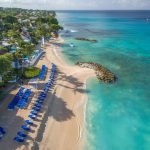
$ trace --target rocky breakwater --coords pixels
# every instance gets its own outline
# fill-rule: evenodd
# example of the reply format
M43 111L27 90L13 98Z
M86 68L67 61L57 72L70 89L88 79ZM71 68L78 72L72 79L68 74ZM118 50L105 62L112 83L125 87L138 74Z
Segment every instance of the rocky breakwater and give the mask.
M98 41L94 39L90 39L77 37L78 38L74 38L77 40L86 41L96 43Z
M94 70L99 81L102 81L107 83L111 83L116 81L116 76L110 71L106 68L99 64L91 62L77 62L77 64L75 65L81 66L79 67L93 69Z

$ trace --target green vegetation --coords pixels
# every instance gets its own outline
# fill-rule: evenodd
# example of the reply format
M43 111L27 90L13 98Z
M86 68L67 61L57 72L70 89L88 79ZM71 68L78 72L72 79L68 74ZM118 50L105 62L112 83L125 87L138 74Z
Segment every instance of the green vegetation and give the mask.
M0 30L2 33L0 39L1 40L5 38L8 38L8 42L12 44L13 43L20 44L17 42L20 42L24 40L23 37L27 37L29 39L29 43L36 44L38 43L42 36L46 37L50 37L51 36L51 32L56 32L61 29L63 29L59 24L56 18L55 17L56 13L52 11L40 10L30 10L14 8L14 9L5 8L0 8Z
M1 8L0 6L0 76L2 76L6 83L9 78L6 77L9 76L12 69L11 65L13 61L19 64L16 67L20 65L22 66L24 58L27 57L30 59L31 55L35 49L35 46L41 41L42 37L49 38L50 38L52 33L56 33L57 35L58 30L64 29L59 25L59 24L56 18L56 15L54 11L38 10L31 10L16 8L11 9L9 8ZM24 78L29 78L37 75L38 71L37 69L29 68L24 68L25 71L22 76L26 77ZM13 53L10 53L12 49L14 50Z
M0 76L4 76L7 72L11 70L12 66L11 68L12 59L12 55L8 53L7 53L3 55L0 55Z
M0 87L4 85L4 82L0 82ZM0 92L1 94L1 90Z
M40 72L40 69L36 67L27 67L29 68L24 68L23 71L23 78L28 79L38 76ZM20 71L21 73L21 70Z
M8 52L8 49L6 47L2 46L0 46L0 51Z

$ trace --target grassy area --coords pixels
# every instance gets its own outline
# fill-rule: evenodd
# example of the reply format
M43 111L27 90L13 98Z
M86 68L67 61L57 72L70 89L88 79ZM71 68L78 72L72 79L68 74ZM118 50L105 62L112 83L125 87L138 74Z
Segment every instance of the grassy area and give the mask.
M15 71L13 73L18 76L23 77L23 79L30 79L34 77L37 77L39 75L40 71L40 69L36 67L30 67L21 69L17 70L13 70Z
M40 72L40 69L36 67L30 67L28 68L24 68L23 71L23 78L28 79L38 76Z

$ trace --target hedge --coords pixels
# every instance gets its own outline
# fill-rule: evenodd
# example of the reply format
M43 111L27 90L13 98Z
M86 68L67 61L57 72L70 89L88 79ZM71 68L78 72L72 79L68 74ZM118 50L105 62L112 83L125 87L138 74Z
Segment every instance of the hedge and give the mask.
M40 72L40 69L36 67L27 67L29 68L24 68L23 71L23 78L28 79L38 76Z

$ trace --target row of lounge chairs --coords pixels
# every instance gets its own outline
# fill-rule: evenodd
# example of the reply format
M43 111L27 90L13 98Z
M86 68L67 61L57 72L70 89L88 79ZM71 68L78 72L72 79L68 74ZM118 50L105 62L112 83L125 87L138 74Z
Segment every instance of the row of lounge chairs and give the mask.
M24 120L25 125L22 125L21 128L23 131L19 131L17 132L17 136L14 137L14 140L19 143L22 142L24 142L25 138L26 140L27 134L23 133L25 132L29 132L30 130L30 126L34 125L33 124L33 123L29 121L31 120Z
M23 96L24 90L26 88L22 87L21 87L18 92L10 103L9 103L7 108L9 109L7 110L13 110L18 103L22 96Z
M20 100L19 99L18 105L17 103L18 108L23 109L25 104L26 104L31 94L31 90L29 89L27 89Z
M43 91L39 94L37 99L34 104L31 110L29 115L28 116L29 119L24 121L25 123L25 125L22 125L21 128L23 131L19 131L17 134L17 136L13 139L17 142L20 143L24 142L27 136L24 132L29 132L31 131L30 126L33 126L33 122L31 121L34 121L36 119L39 112L41 108L41 106L45 99L47 95L48 90L49 90L52 85L54 81L54 77L56 70L56 66L53 64L52 63L52 67L49 80L45 85Z
M47 92L48 92L52 85L53 85L55 73L56 73L56 65L54 64L52 64L51 73L49 79L49 81L45 84L44 91Z
M39 77L38 77L41 81L44 77L46 72L46 66L44 65L42 65L41 72L40 70Z

